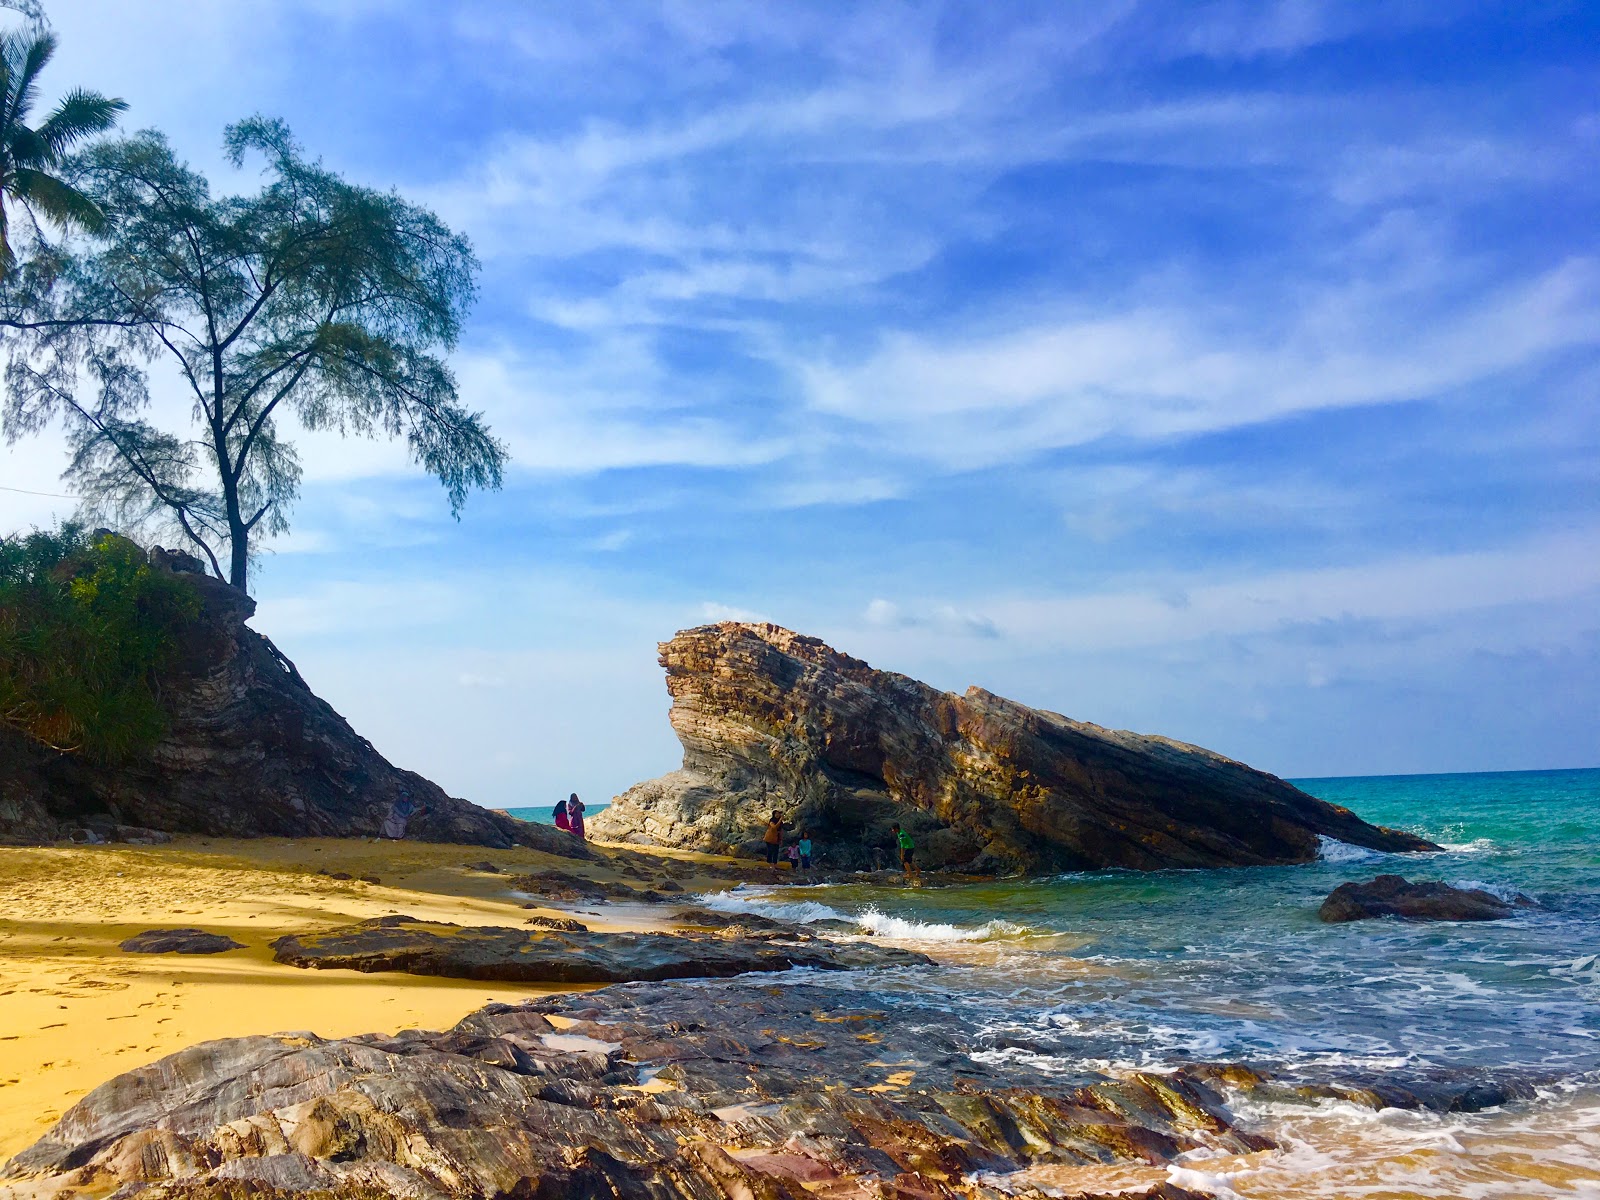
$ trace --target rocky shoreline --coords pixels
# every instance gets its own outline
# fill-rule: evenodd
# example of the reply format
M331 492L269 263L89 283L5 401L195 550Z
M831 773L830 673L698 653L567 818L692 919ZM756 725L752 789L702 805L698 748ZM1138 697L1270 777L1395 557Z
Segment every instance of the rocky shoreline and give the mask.
M1237 1119L1230 1097L1308 1105L1331 1099L1365 1107L1470 1112L1535 1096L1535 1081L1444 1071L1306 1079L1256 1064L1194 1062L1174 1070L1109 1072L1089 1061L1070 1071L1038 1065L952 1009L901 994L897 974L934 965L926 955L771 918L678 905L668 933L587 932L570 919L538 918L536 928L466 927L396 915L273 941L277 960L295 967L577 983L636 980L596 990L486 1006L448 1029L324 1038L308 1033L228 1038L192 1046L102 1083L0 1171L0 1197L10 1200L92 1195L145 1200L317 1197L321 1200L556 1200L1045 1200L1070 1194L1033 1180L1136 1168L1185 1178L1184 1164L1249 1161L1278 1147L1270 1133ZM1201 1200L1210 1193L1168 1183L1071 1193L1081 1199ZM833 970L870 971L845 988L827 982Z
M38 1142L0 1169L7 1200L81 1194L162 1200L190 1197L469 1200L516 1197L574 1200L795 1200L818 1196L839 1200L1045 1200L1024 1174L1036 1168L1159 1167L1275 1149L1272 1137L1242 1126L1227 1105L1229 1093L1305 1101L1333 1098L1367 1106L1469 1111L1532 1095L1532 1087L1453 1077L1414 1080L1284 1081L1248 1066L1198 1063L1175 1071L1105 1074L1087 1065L1069 1077L1010 1060L1000 1067L975 1056L983 1035L942 1009L920 1004L878 1006L808 976L797 979L627 985L480 1010L447 1031L325 1039L308 1034L229 1039L199 1045L118 1077L92 1092ZM1205 1195L1168 1185L1118 1195L1174 1198Z

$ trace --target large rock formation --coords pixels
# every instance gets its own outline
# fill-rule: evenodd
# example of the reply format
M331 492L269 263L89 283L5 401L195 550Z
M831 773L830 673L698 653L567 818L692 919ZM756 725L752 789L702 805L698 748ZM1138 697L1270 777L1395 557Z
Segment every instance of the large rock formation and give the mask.
M376 834L396 800L420 806L405 832L411 838L506 847L519 842L570 856L586 854L573 838L557 831L525 823L446 795L437 785L412 772L396 768L310 688L270 641L245 625L256 607L251 597L210 576L184 571L179 575L199 592L201 615L184 633L176 669L162 681L162 700L169 717L168 731L152 752L128 763L105 767L45 748L8 726L0 725L0 842L40 842L65 837L70 829L121 826L225 836L343 836ZM182 556L152 554L152 564L166 570Z
M869 866L892 854L891 821L912 829L923 865L980 871L1037 872L1114 867L1149 869L1298 863L1317 857L1320 834L1374 850L1409 851L1437 848L1420 838L1366 823L1347 809L1316 800L1282 780L1201 748L1164 738L1111 730L1024 706L975 687L958 697L835 651L817 640L768 624L725 622L682 631L659 649L673 703L669 718L685 749L683 769L632 787L590 823L598 837L703 850L756 849L769 813L777 809L812 835L824 866Z

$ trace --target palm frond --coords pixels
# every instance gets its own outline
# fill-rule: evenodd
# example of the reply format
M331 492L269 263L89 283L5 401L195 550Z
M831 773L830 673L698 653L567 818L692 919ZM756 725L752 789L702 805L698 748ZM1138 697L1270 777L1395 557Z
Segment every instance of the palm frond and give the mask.
M23 33L16 36L16 46L12 46L12 37L7 37L4 50L9 69L9 103L5 118L7 124L18 124L31 108L37 93L38 75L55 53L57 43L53 33Z
M105 215L88 197L54 176L32 168L16 167L14 174L13 192L36 208L48 218L60 225L72 225L93 232L105 226Z
M106 131L114 126L119 115L128 109L127 102L119 98L108 98L99 93L80 88L68 93L55 110L36 130L37 135L49 149L53 161L58 161L73 144L85 137Z

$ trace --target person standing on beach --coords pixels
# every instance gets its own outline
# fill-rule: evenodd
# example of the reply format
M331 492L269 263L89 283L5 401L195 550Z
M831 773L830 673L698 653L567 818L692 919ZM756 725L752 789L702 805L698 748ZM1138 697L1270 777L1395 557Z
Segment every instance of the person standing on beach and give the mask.
M900 852L903 870L908 880L916 877L919 873L914 862L914 842L909 832L896 823L891 828L895 836Z
M571 832L571 823L568 811L568 800L562 800L555 805L553 814L555 826L560 830Z
M571 793L566 803L570 832L581 841L586 840L583 816L586 807L576 793Z
M766 860L769 865L777 866L784 824L782 814L775 810L771 815L763 839L765 844Z

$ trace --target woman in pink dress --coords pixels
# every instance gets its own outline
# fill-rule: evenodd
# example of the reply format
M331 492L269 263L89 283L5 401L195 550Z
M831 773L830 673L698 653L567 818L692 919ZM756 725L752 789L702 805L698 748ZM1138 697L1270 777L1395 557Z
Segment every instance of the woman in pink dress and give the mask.
M568 817L570 825L570 832L581 841L585 840L585 830L583 816L586 807L576 793L572 793L566 803Z
M564 831L571 832L571 825L567 801L563 800L557 803L554 809L554 823L557 828Z

